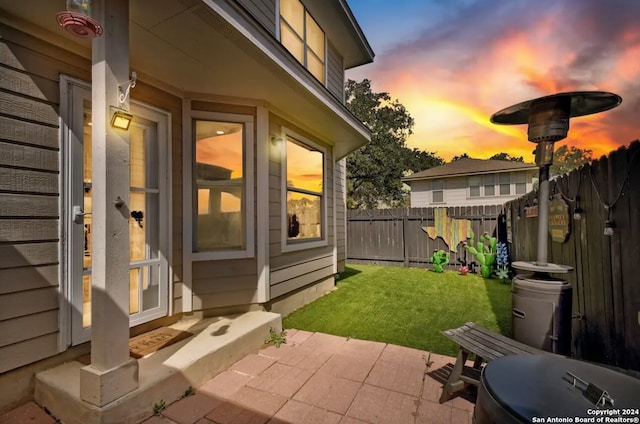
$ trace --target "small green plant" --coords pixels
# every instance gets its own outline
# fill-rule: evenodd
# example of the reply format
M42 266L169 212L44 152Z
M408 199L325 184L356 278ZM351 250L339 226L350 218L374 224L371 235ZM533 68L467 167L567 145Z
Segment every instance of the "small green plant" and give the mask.
M449 262L448 254L443 250L439 250L435 249L431 259L435 272L442 273L444 269L444 266L448 264Z
M272 327L270 327L269 330L269 337L265 340L264 344L272 344L277 348L279 348L282 344L286 344L286 331L283 330L283 331L279 333Z
M474 243L474 237L473 232L469 245L465 245L464 247L467 251L476 256L477 261L481 264L481 275L485 278L491 278L493 271L493 266L495 262L497 254L497 248L496 250L497 241L496 237L491 237L486 231L480 238L475 248L473 245ZM483 242L488 241L488 246Z
M161 400L153 405L153 409L154 415L158 416L166 409L166 405L164 400L161 399Z
M189 386L185 391L182 396L182 398L185 398L191 396L195 394L195 391L192 386Z

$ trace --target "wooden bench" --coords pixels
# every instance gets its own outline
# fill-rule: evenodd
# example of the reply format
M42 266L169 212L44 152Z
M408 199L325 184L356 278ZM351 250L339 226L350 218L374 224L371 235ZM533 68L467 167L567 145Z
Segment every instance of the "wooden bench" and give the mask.
M459 345L459 349L456 361L448 379L444 386L440 399L440 403L444 403L453 397L454 393L463 390L469 384L478 385L483 362L487 362L503 356L522 354L551 354L529 346L493 332L474 323L468 322L460 327L444 331L441 333ZM475 356L473 367L465 365L470 354Z

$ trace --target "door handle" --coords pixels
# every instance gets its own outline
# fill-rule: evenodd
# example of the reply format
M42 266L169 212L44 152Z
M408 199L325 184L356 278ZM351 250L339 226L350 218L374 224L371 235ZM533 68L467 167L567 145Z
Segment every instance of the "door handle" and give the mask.
M83 222L83 217L86 215L91 215L91 213L89 212L84 212L82 207L80 206L73 206L72 209L73 222L77 224L82 224Z

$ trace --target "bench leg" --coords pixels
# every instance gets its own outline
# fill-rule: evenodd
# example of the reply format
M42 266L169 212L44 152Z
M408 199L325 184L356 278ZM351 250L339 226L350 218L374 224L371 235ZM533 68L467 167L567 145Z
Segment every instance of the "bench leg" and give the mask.
M454 393L464 389L465 385L464 381L461 378L463 368L467 360L469 354L470 353L460 347L457 358L448 380L443 387L443 390L439 402L443 403L451 399Z

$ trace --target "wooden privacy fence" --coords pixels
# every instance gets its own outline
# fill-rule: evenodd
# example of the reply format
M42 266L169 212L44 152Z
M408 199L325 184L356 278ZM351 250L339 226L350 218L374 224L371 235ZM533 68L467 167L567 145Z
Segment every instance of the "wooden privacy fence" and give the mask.
M447 246L441 237L432 240L421 228L435 226L435 208L397 208L395 209L349 210L347 214L347 259L352 262L356 262L419 267L424 267L428 264L434 249L442 249L450 253L451 266L459 263L457 259L465 257L466 252L461 245ZM477 238L486 231L494 235L501 206L480 206L478 207L458 207L446 208L446 215L450 218L471 221L471 227ZM469 254L469 261L473 260L473 256Z
M640 141L635 141L627 148L621 148L569 174L550 182L550 196L563 198L569 207L569 235L565 242L555 242L549 239L548 262L573 266L575 271L556 277L565 278L573 285L572 351L577 358L598 362L633 370L640 371ZM537 257L537 218L527 216L538 193L532 192L507 204L507 226L510 230L510 252L512 260L535 261ZM605 235L605 221L611 222L612 236ZM574 218L575 209L582 210L579 220Z

